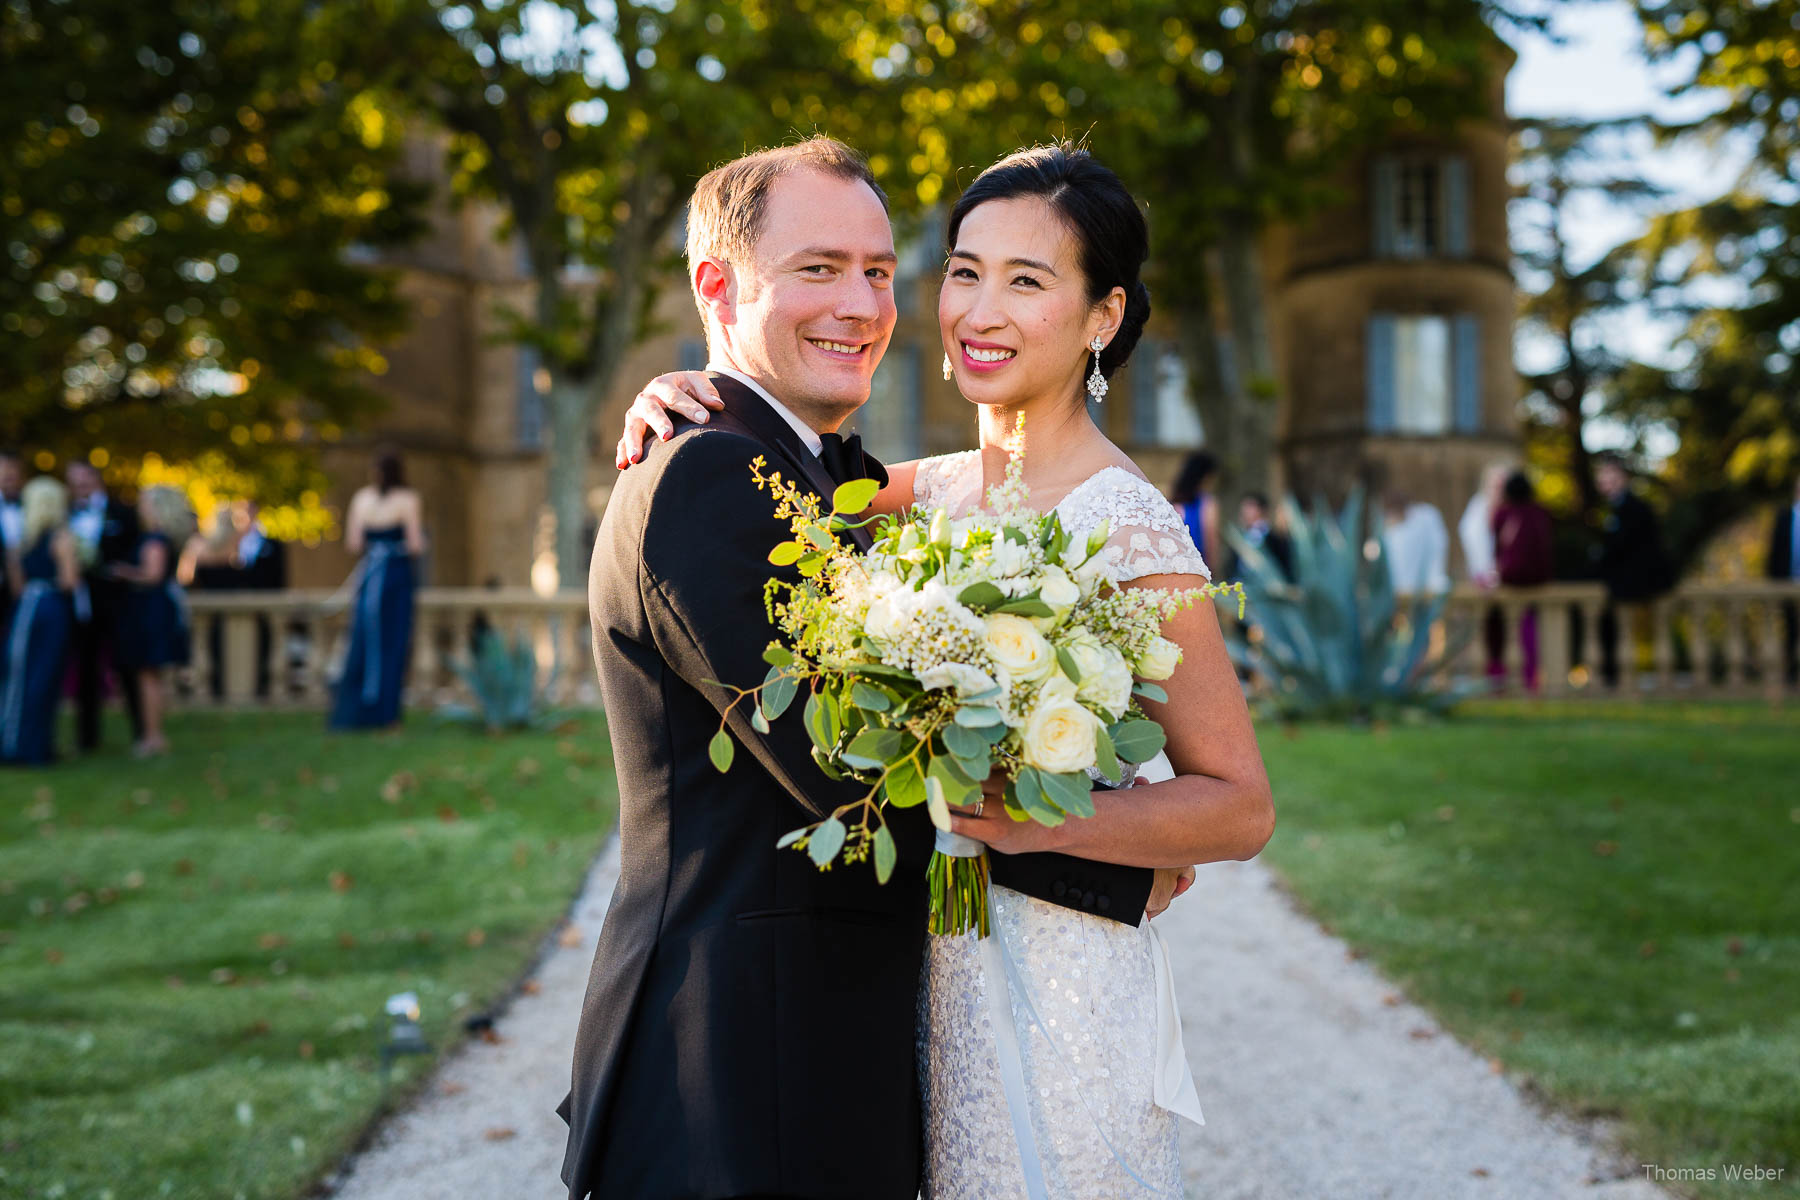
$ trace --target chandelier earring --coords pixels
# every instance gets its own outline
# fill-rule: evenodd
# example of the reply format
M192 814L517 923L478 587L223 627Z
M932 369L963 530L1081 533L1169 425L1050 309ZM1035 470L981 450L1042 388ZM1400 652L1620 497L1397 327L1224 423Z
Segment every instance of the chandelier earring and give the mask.
M1099 356L1106 344L1097 334L1088 346L1094 356L1092 369L1086 381L1086 390L1092 403L1102 403L1108 390L1108 380L1101 374Z
M943 378L947 381L951 380L954 374L951 360L947 352L944 353L942 365Z

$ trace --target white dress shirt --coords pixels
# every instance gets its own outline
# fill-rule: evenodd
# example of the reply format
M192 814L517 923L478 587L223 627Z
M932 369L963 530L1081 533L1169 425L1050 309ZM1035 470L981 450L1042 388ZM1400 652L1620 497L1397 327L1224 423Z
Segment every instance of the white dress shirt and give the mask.
M715 363L707 364L705 370L726 375L750 388L770 405L774 412L790 426L815 457L820 454L822 447L822 436L801 420L754 379L735 369Z
M1401 520L1385 527L1383 540L1395 592L1406 594L1434 593L1447 590L1450 585L1446 569L1449 546L1448 532L1437 509L1428 503L1416 502L1407 508Z
M1463 549L1466 569L1471 580L1480 581L1496 572L1496 551L1494 535L1491 524L1491 509L1485 492L1477 492L1470 500L1459 522L1459 536Z
M259 520L248 530L239 541L235 557L237 567L246 568L255 561L260 551L265 536Z
M103 532L108 499L105 491L95 491L86 503L74 508L69 518L69 525L74 536L92 551L96 553Z

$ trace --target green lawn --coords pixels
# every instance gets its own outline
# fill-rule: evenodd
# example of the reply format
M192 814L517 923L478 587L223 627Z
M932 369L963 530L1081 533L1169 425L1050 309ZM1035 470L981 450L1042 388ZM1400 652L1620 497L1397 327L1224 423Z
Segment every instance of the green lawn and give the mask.
M1543 710L1493 702L1444 725L1367 731L1322 727L1261 732L1279 812L1279 829L1265 855L1315 915L1374 961L1464 1040L1575 1110L1618 1117L1638 1162L1702 1169L1740 1161L1786 1172L1773 1184L1684 1184L1697 1196L1800 1196L1800 715L1746 706L1562 706Z
M175 756L141 765L123 755L123 729L109 728L112 751L45 771L0 774L0 1194L35 1198L294 1197L351 1145L376 1113L422 1075L426 1059L403 1059L386 1086L375 1066L390 993L417 991L428 1036L440 1047L455 1043L463 1020L507 992L561 916L614 817L615 789L602 717L584 714L556 731L495 739L416 716L399 735L327 735L317 714L182 715L170 726Z

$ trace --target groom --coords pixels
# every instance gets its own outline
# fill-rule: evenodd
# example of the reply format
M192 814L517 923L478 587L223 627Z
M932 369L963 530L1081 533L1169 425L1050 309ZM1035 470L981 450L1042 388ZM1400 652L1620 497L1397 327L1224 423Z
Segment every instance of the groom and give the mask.
M595 651L619 779L621 873L596 954L576 1044L572 1090L559 1110L571 1127L562 1175L572 1197L844 1197L913 1200L920 1185L920 1125L914 1033L927 908L923 877L932 838L920 808L889 812L901 857L889 884L877 885L868 863L818 871L804 854L774 848L779 836L863 795L863 787L831 782L812 761L809 739L793 713L758 735L742 702L724 720L741 753L726 775L712 768L706 748L733 693L764 678L763 650L774 635L762 596L772 547L791 536L751 477L752 461L826 497L840 482L884 473L834 432L864 403L897 319L891 285L896 256L884 198L862 158L836 141L820 138L741 157L701 179L690 206L687 258L724 410L653 445L616 484L596 541L589 587ZM1038 854L996 857L994 880L1058 904L1138 915L1150 892L1151 872Z

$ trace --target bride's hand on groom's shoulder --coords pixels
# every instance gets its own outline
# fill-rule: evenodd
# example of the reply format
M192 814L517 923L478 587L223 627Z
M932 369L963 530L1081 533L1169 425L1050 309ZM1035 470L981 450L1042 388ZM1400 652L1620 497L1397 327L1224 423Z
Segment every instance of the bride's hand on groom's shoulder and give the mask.
M678 371L664 374L652 380L637 394L627 412L623 432L616 446L615 466L622 471L641 459L647 431L653 432L664 441L673 434L674 426L669 414L673 413L698 423L705 423L709 418L709 411L720 411L725 406L704 371Z

